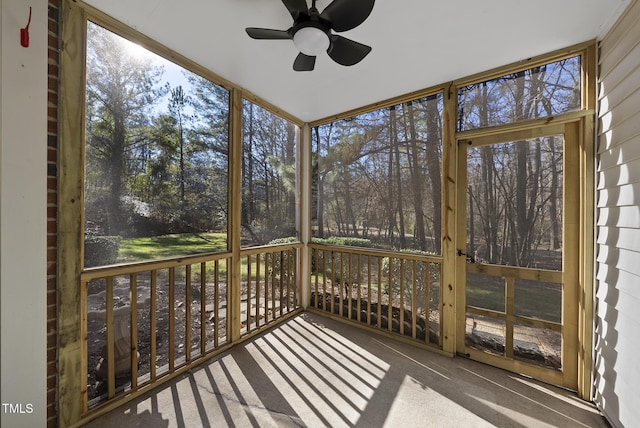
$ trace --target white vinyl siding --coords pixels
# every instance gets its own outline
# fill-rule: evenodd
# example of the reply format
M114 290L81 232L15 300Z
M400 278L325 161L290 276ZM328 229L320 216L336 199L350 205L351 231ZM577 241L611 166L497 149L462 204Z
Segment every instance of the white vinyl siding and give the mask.
M637 360L640 353L640 246L640 3L636 0L629 7L610 31L600 42L598 113L597 196L596 320L594 400L614 427L632 427L640 421L640 365Z

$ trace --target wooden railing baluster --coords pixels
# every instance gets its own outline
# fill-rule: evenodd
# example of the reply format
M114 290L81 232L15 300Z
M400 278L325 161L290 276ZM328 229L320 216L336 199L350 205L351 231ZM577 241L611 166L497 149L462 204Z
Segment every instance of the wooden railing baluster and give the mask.
M219 311L220 307L219 300L219 260L216 259L214 262L214 304L213 302L214 310L213 324L214 340L214 348L217 348L219 344Z
M221 345L227 344L230 319L221 312L227 304L223 300L232 286L243 286L244 277L239 284L228 284L230 277L226 273L231 261L231 254L214 254L174 259L85 269L82 275L82 318L84 337L82 344L85 357L80 365L86 380L91 369L104 371L105 392L96 396L97 387L92 388L91 397L87 386L82 390L82 404L86 412L98 404L117 399L127 400L152 387L161 378L172 377L197 364L208 356L221 350ZM241 335L253 334L269 324L298 310L297 252L301 244L244 249L240 259L247 264L246 285L247 289L246 316L238 322L247 324ZM89 352L100 345L89 347L89 340L98 341L92 334L102 334L92 326L89 332L89 314L91 310L91 322L98 320L105 328L104 361L96 367L88 367ZM98 296L93 296L93 307L89 307L88 284L95 282L105 284ZM194 294L191 287L194 283L193 265L199 265L199 293ZM161 327L159 313L166 310L168 314L162 315L168 323ZM212 332L213 347L206 346ZM122 285L127 286L128 296L122 294ZM184 273L184 295L177 293L183 284ZM199 334L194 331L194 323L199 323ZM160 301L168 301L167 306L159 307ZM193 320L194 310L199 310L199 316ZM226 320L227 324L223 331L220 324ZM96 309L96 304L104 305L104 309ZM255 301L255 311L250 307ZM141 333L148 328L148 335ZM201 342L194 346L194 340Z
M131 372L130 376L131 380L131 388L136 390L138 381L138 359L137 332L138 328L137 305L138 298L137 297L137 273L132 273L129 278L130 284L130 338Z
M261 307L260 300L261 296L260 277L260 265L261 255L257 253L256 258L256 327L259 328L261 323L259 322L261 315L260 309ZM263 323L264 326L264 320Z
M106 332L107 354L107 390L109 398L113 398L115 394L115 349L114 320L113 277L106 277Z
M371 325L371 316L372 312L371 308L372 292L371 287L372 283L371 266L371 256L367 254L367 312L367 319L366 321L368 325Z
M200 265L200 354L201 356L205 355L206 351L206 284L206 268L207 262L201 262Z
M175 366L175 267L169 267L169 317L168 321L169 325L169 350L168 348L169 356L169 370L172 371Z
M246 259L247 268L246 283L246 320L245 318L246 333L250 333L252 328L251 323L251 307L252 285L252 268L251 270L252 263L252 256L247 254Z
M186 362L191 361L191 330L192 326L191 313L191 265L187 264L185 267L185 304L184 302L185 310L185 335L184 346Z
M156 317L157 303L157 271L153 269L150 273L150 305L149 309L150 323L150 372L151 382L155 381L157 375L156 370L157 344L157 340L155 332L157 331Z

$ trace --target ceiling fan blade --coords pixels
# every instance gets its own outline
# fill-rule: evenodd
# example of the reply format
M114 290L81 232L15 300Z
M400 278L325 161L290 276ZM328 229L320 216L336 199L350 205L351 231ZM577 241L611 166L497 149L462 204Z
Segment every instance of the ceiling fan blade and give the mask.
M371 47L354 41L338 35L332 35L331 45L327 52L330 57L336 62L342 65L347 66L355 65L363 59L372 49Z
M315 56L309 56L302 53L299 53L294 62L293 67L294 71L311 71L314 69L316 58Z
M291 36L288 31L282 30L269 29L261 28L250 27L245 29L249 36L254 39L291 39Z
M332 23L333 29L337 32L347 31L356 27L362 23L370 14L373 8L375 0L334 0L321 13L320 17Z
M300 14L308 14L308 8L306 0L282 0L284 4L287 8L291 15L294 20L298 18Z

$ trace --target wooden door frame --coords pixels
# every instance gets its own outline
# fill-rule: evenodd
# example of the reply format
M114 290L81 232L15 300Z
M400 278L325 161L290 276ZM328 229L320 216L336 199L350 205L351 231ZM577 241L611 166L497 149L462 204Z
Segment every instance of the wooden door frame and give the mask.
M563 318L562 372L558 372L519 361L496 356L479 357L480 352L472 352L479 361L528 375L540 380L576 390L582 398L590 399L590 359L585 359L586 351L584 338L592 334L593 313L586 303L586 296L592 295L592 283L589 279L591 270L584 267L591 262L585 256L585 247L594 243L587 230L594 218L584 214L593 209L593 199L586 196L589 188L584 183L588 173L588 159L585 152L585 130L590 119L584 112L566 114L562 120L527 126L516 126L510 125L492 128L486 132L474 131L472 136L459 134L456 142L458 147L457 166L457 184L456 248L460 250L456 262L456 351L459 355L470 356L465 341L466 309L466 271L467 207L467 147L472 144L476 147L553 135L563 135L563 168L565 172L563 178ZM572 171L570 176L566 171Z

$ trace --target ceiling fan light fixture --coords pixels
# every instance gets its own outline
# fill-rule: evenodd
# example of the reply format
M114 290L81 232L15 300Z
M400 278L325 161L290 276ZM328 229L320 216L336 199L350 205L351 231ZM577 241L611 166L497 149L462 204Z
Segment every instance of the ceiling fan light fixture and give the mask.
M299 51L308 56L316 56L322 52L326 52L330 44L329 38L326 32L319 28L312 26L308 26L298 29L293 36L293 42Z

